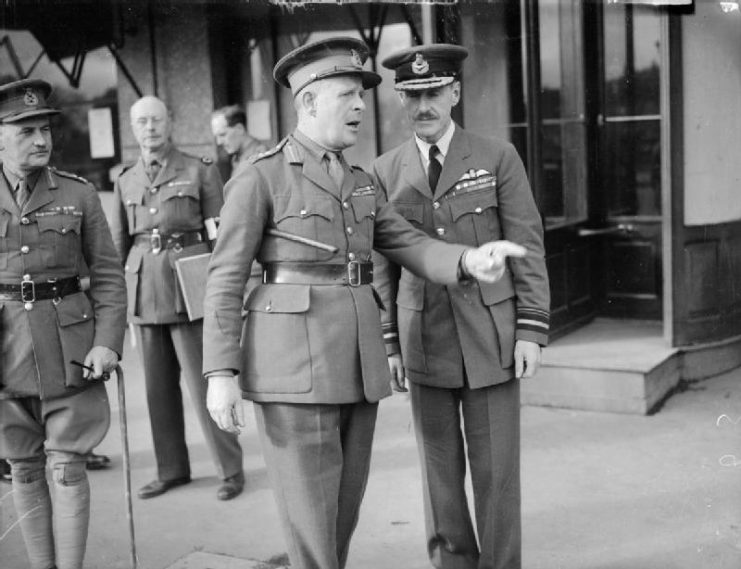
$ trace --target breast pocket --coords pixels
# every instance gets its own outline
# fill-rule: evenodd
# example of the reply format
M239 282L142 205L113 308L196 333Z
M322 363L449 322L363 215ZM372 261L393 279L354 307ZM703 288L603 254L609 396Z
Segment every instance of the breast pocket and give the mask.
M496 186L486 189L478 190L449 198L448 202L450 207L452 219L458 236L463 242L481 244L491 240L501 238L501 229L499 219Z
M162 220L163 224L175 223L196 218L200 220L201 216L200 199L199 187L196 183L180 184L176 183L171 185L165 185L160 189L161 195Z
M424 205L420 203L408 203L400 202L402 203L393 202L393 207L399 214L418 228L422 226L424 221Z
M82 215L52 215L48 216L36 216L40 237L41 248L46 266L50 268L76 266L78 257L81 251L80 237L82 220Z
M314 199L302 201L289 199L285 205L276 200L276 212L274 216L274 223L278 229L298 236L305 237L333 246L337 231L335 227L335 213L333 203L326 199ZM310 246L292 243L289 247L281 246L281 260L325 260L331 258L334 254Z

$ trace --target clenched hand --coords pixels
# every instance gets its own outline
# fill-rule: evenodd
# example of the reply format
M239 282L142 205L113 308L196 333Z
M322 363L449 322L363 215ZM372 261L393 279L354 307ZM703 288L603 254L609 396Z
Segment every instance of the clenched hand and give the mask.
M240 427L245 427L243 404L237 377L229 375L215 375L208 378L208 385L206 405L211 417L220 429L237 435L241 432Z

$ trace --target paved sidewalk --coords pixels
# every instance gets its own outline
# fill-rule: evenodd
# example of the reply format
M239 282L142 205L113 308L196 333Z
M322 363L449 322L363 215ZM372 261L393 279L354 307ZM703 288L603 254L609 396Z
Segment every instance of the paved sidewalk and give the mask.
M687 391L674 395L658 414L650 417L523 407L523 553L524 569L741 569L741 370L691 385ZM139 565L141 569L271 569L285 563L285 551L262 459L250 404L246 405L249 425L240 438L245 451L246 492L231 502L219 502L215 496L218 483L188 400L186 404L194 482L152 500L133 499ZM381 404L370 480L347 569L427 569L418 462L406 396L397 395ZM121 569L130 568L115 384L108 385L114 411L110 433L97 451L113 456L112 469L90 473L94 501L85 569ZM137 489L154 477L154 463L140 367L128 345L124 360L134 496ZM23 569L28 567L7 483L0 486L0 568Z

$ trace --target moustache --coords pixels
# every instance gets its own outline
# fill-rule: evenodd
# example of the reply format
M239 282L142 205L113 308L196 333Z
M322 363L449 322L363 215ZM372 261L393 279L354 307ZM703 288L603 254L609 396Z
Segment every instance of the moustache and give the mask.
M415 115L414 120L416 121L435 120L439 117L436 114L432 113L422 113Z

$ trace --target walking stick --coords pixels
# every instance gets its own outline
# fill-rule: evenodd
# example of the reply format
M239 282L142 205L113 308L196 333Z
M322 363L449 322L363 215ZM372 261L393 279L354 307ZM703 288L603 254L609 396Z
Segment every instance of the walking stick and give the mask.
M129 454L127 424L125 400L124 376L121 367L117 366L115 369L117 380L119 411L120 435L121 433L122 447L125 497L127 505L127 515L130 545L130 560L132 569L137 569L138 565L136 550L133 515Z

